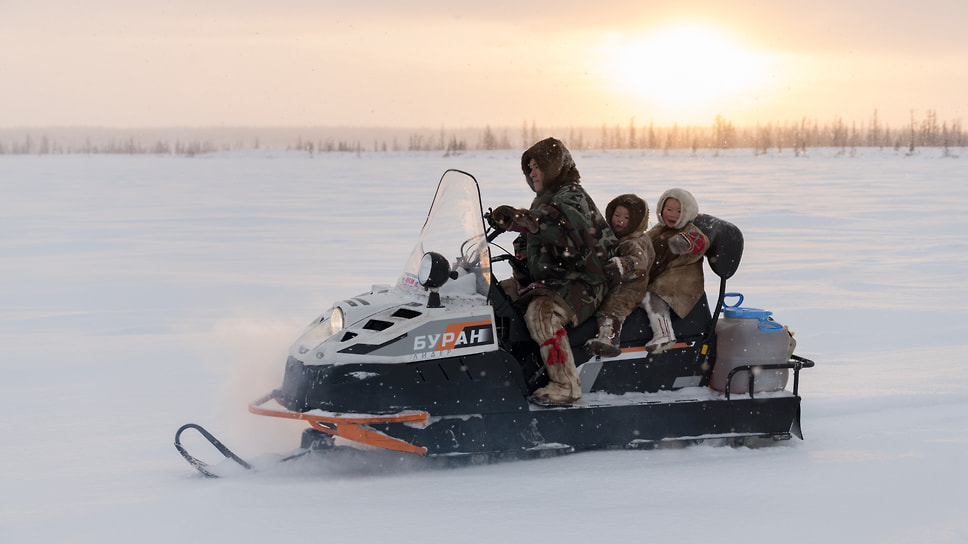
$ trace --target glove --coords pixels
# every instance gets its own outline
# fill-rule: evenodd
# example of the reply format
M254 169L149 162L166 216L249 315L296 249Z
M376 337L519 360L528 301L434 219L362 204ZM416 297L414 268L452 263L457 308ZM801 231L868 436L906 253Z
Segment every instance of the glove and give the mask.
M683 232L671 237L668 241L668 245L671 252L677 255L690 254L697 254L702 253L705 249L705 241L703 235L695 232Z
M615 262L617 258L611 258L606 264L604 268L604 273L606 277L608 285L612 288L621 282L621 266Z
M513 208L506 205L502 205L492 210L487 217L488 224L496 230L504 232L510 230L512 223Z
M685 237L684 233L680 233L673 236L668 239L668 247L673 254L682 255L689 252L690 244L689 240Z
M530 284L532 280L528 267L524 259L520 256L516 255L508 261L512 269L512 274L520 286Z
M503 231L512 231L521 233L528 232L534 233L538 232L538 223L525 211L505 205L498 207L491 212L489 222L493 228Z
M613 287L621 282L625 278L630 276L634 268L632 261L626 257L612 257L606 264L604 268L604 272L608 281L609 285Z

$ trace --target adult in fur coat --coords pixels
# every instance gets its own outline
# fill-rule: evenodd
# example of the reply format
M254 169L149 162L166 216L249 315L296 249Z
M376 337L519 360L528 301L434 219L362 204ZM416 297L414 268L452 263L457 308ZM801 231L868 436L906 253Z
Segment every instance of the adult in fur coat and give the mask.
M653 338L646 346L647 351L659 353L674 345L676 340L671 324L670 309L681 318L687 315L703 295L703 257L709 246L709 239L693 222L699 212L698 203L692 194L684 189L674 188L664 192L657 202L658 224L647 232L655 251L655 259L650 270L650 282L644 303L653 333Z
M526 270L515 270L516 290L519 304L526 305L524 319L532 337L539 345L550 383L534 392L532 397L536 402L550 404L571 404L581 398L581 388L573 355L564 326L576 326L594 313L605 295L607 284L605 267L614 252L617 241L607 223L591 198L580 185L580 174L569 151L558 139L548 138L535 144L522 155L521 166L527 182L536 195L529 209L500 206L491 212L491 225L501 230L511 230L521 233L514 243L515 253L526 265Z
M606 207L606 216L619 242L617 251L606 269L610 272L611 286L596 315L598 322L598 336L586 342L586 349L595 356L614 357L621 353L619 345L622 326L626 317L642 302L647 292L649 281L649 272L655 258L655 253L651 239L646 234L649 217L649 209L646 201L633 194L623 194L613 199Z

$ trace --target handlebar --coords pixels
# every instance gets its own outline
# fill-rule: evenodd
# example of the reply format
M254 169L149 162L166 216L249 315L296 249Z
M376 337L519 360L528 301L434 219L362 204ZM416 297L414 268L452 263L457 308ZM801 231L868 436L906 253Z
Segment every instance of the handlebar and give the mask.
M486 225L491 229L489 233L486 234L486 239L488 243L490 243L506 231L498 228L492 223L491 218L491 214L492 210L488 209L488 211L483 213L483 218Z

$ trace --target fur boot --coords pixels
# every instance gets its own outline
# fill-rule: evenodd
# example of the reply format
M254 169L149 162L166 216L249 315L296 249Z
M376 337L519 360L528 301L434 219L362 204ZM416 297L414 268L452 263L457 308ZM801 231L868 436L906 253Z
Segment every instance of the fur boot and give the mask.
M532 396L533 401L543 404L569 404L581 399L582 392L573 353L564 326L573 320L573 314L568 307L557 301L553 297L537 296L529 304L524 318L532 337L540 346L540 353L550 380L548 385L535 391Z
M541 404L572 404L578 401L582 395L581 386L577 371L573 354L564 329L559 329L559 333L542 345L540 351L543 360L549 377L549 384L536 390L531 397L534 401Z
M623 320L618 319L607 315L597 314L598 330L598 336L587 341L585 345L586 350L591 354L603 357L615 357L621 353L620 344L620 337Z
M653 334L652 339L647 343L645 347L648 352L656 354L662 353L672 347L676 342L675 334L672 327L669 307L661 298L650 292L646 296L644 304L649 320L651 329Z

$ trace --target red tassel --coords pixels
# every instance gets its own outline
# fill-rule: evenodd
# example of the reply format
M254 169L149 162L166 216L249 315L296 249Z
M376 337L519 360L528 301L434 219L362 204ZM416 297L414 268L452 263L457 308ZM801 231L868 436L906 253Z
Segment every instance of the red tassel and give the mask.
M566 335L566 331L562 328L555 333L553 337L541 344L543 346L551 345L546 363L548 365L561 364L565 363L567 356L566 352L560 347L559 339Z

